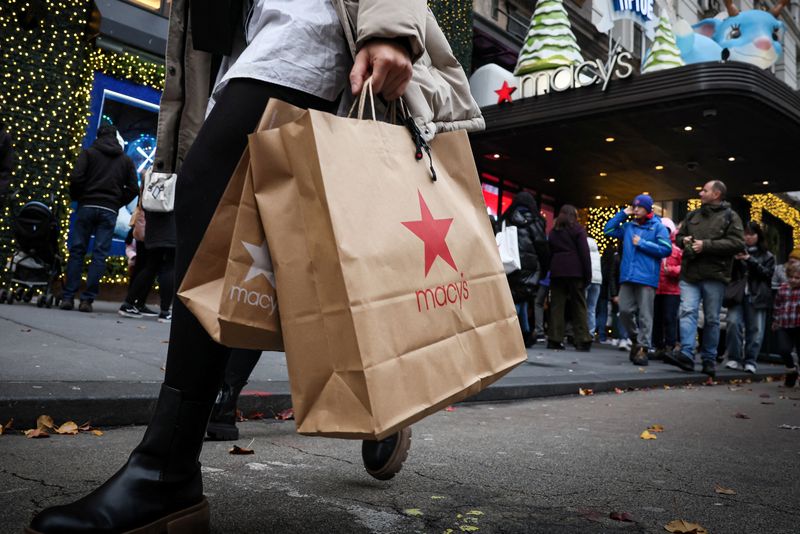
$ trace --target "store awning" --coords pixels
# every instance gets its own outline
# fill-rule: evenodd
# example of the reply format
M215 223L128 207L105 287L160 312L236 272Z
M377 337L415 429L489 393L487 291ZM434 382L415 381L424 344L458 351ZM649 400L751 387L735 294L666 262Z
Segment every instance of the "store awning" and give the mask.
M800 95L772 76L755 67L740 63L705 63L611 81L604 93L599 85L595 85L484 108L487 130L470 135L479 170L517 183L562 201L584 206L628 201L636 194L647 191L657 200L684 199L697 196L696 188L710 179L722 179L728 186L730 195L800 190Z

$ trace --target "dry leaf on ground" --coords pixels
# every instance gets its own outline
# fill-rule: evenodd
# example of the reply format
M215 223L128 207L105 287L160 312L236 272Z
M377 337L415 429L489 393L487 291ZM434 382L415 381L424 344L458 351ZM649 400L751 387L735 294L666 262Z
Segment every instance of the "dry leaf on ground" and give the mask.
M449 406L445 408L446 413L447 412L453 412L455 411L455 407L451 406Z
M579 388L579 395L584 396L589 396L593 395L593 391L594 390L586 388L588 389Z
M785 424L783 424L778 426L779 429L796 430L800 430L800 426L791 425Z
M698 524L692 523L681 519L672 521L663 527L669 532L681 534L708 534L708 530Z
M279 420L292 420L294 419L294 415L293 408L288 408L276 414L275 418Z
M635 522L631 514L627 512L611 512L609 516L612 520L620 521L625 522Z
M403 510L404 514L411 516L417 517L418 516L422 516L423 514L421 510L417 508L409 508L411 509L407 509Z
M615 386L614 391L617 394L621 394L625 392L622 389L618 388L617 388Z
M4 434L6 431L10 430L13 424L13 418L12 418L4 425L0 425L0 435Z
M27 438L35 439L44 438L48 438L50 437L46 430L37 428L38 429L30 429L25 431L24 433Z
M650 433L647 429L640 434L640 438L644 440L653 440L657 439L657 435Z
M656 432L656 433L664 431L664 427L662 425L658 424L653 424L648 427L647 430L651 432Z
M732 495L736 495L736 491L732 489L726 488L716 483L715 487L715 491L717 494Z
M239 446L235 445L229 450L229 454L236 455L250 455L254 454L254 450L246 448L240 448Z
M751 419L749 418L751 417L746 414L739 412L737 412L734 416L735 418L744 419Z
M71 421L67 421L54 430L57 434L61 434L74 435L78 434L79 430L78 426L75 422Z
M54 424L53 419L48 415L40 415L37 419L37 429L39 430L54 429Z
M101 437L104 433L102 431L94 429L90 431L91 433L92 434L99 437L100 435Z

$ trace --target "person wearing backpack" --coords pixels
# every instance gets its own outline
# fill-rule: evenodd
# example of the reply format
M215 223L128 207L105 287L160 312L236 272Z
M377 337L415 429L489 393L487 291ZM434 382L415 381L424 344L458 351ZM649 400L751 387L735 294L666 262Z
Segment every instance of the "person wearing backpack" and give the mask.
M725 200L727 189L724 183L716 179L706 183L700 192L701 207L689 213L675 240L676 245L683 249L680 286L681 298L679 315L680 351L664 353L664 362L678 367L687 372L693 372L699 309L702 301L704 318L704 327L699 350L702 362L702 372L713 378L716 372L716 359L720 333L720 314L726 286L730 282L734 257L745 249L742 221Z

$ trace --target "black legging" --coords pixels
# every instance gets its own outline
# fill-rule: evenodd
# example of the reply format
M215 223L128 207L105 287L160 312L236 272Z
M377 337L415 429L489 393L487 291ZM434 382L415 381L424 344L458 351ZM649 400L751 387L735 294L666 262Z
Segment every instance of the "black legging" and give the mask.
M175 287L179 287L231 176L247 143L247 135L253 132L270 98L277 98L299 107L334 111L337 104L291 89L250 79L233 79L227 85L199 132L181 167L178 178L175 205L177 244L175 263ZM179 299L175 299L172 319L165 379L165 384L182 391L186 400L213 401L220 388L230 349L213 341L200 324Z
M160 307L163 312L170 309L174 293L174 271L175 249L171 247L156 247L137 252L136 266L139 267L133 275L125 302L132 305L136 304L143 306L147 298L147 295L157 275L159 280L160 290ZM144 248L142 242L136 245Z

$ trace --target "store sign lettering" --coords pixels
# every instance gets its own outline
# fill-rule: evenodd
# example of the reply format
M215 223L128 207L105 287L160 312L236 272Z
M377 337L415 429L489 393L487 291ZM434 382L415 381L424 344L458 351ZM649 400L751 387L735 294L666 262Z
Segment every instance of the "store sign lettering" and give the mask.
M571 89L599 84L603 85L601 90L605 91L611 78L623 79L631 76L633 72L632 55L626 51L616 52L607 63L599 60L586 61L576 65L565 66L552 70L538 72L526 75L520 78L521 98L532 97L551 92L561 92Z

